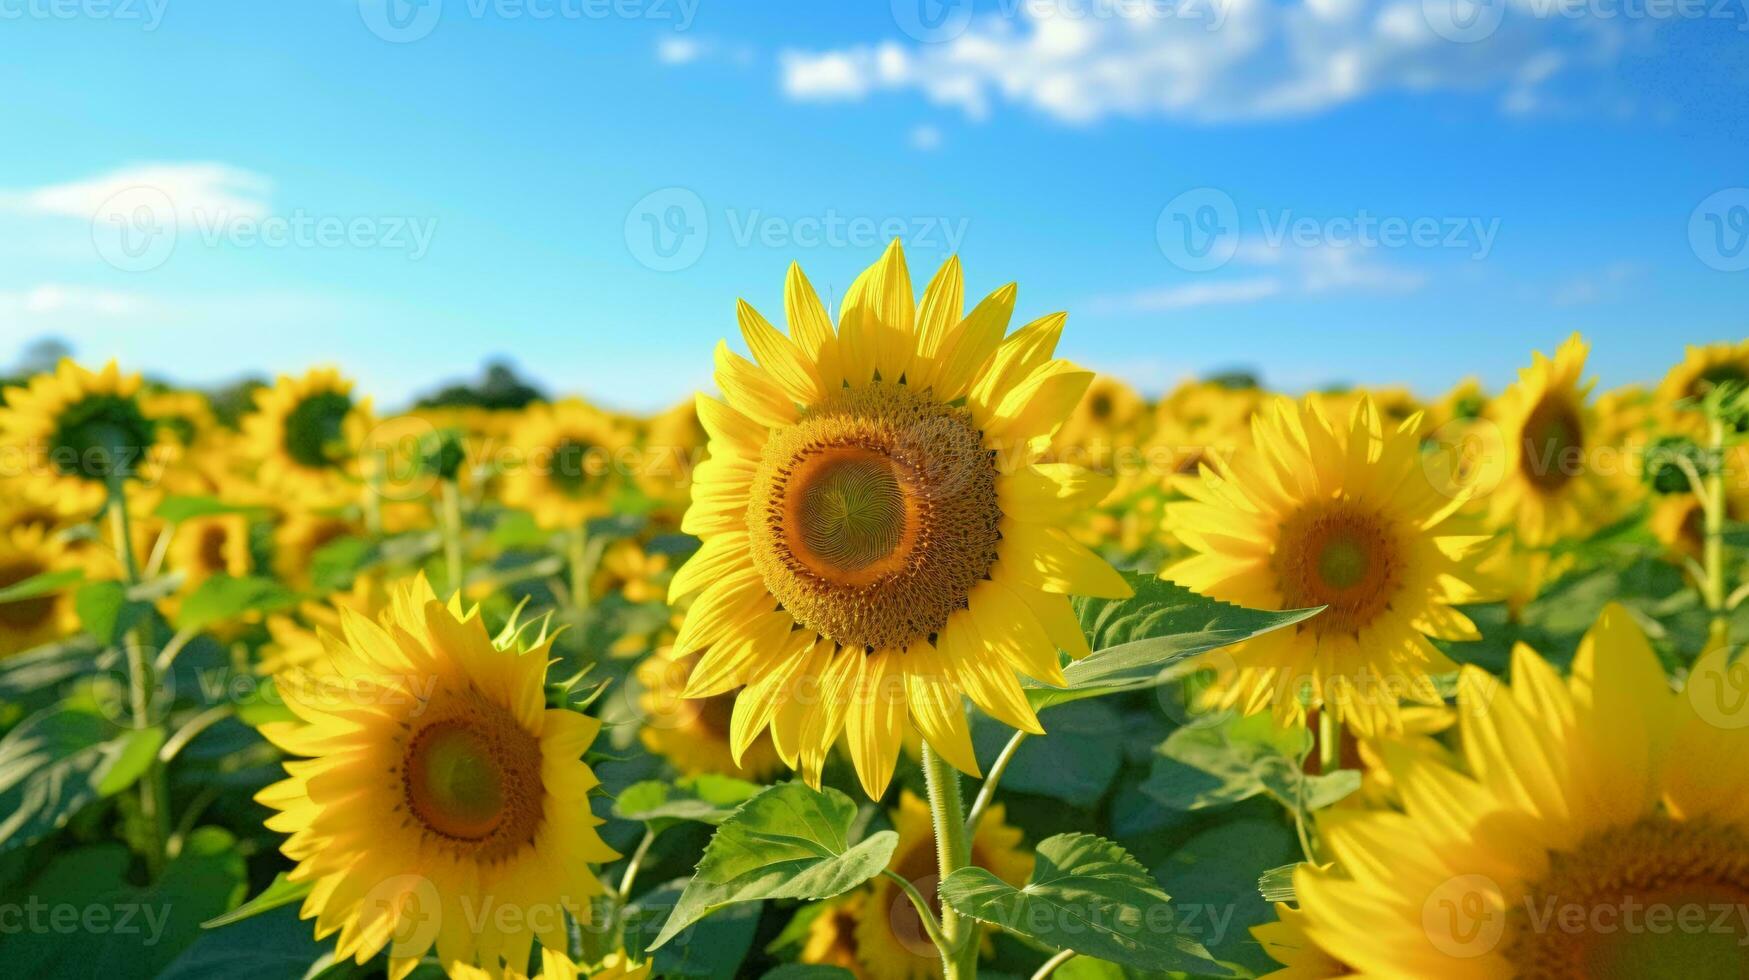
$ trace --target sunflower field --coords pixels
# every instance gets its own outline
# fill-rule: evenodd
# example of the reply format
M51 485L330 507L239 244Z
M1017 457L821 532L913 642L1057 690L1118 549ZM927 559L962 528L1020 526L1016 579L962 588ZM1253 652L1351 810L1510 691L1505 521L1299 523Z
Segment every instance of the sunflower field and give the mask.
M235 411L115 365L61 364L0 388L0 972L9 977L766 977L797 980L1011 977L1747 977L1749 963L1749 666L1735 657L1749 626L1749 340L1677 348L1638 385L1596 391L1582 335L1534 353L1504 391L1466 383L1428 402L1392 386L1281 396L1238 376L1181 383L1156 401L1055 355L1067 314L1025 310L1013 284L968 293L958 258L915 278L895 242L830 307L792 264L778 312L738 304L735 337L714 351L715 389L653 417L626 417L579 399L381 413L338 366L282 376Z

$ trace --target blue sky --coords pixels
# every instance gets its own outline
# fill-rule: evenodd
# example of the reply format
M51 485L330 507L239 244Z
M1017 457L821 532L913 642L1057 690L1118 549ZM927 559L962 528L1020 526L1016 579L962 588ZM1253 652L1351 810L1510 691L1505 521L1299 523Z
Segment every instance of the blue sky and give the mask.
M32 337L64 336L80 354L197 383L337 362L388 405L504 354L548 386L628 408L659 408L708 383L711 344L733 333L736 296L779 317L783 271L793 258L833 297L879 252L882 231L901 233L919 279L957 246L973 291L1019 280L1021 316L1070 310L1064 353L1151 390L1207 370L1249 366L1283 389L1337 382L1403 382L1428 395L1471 373L1493 386L1576 328L1593 339L1592 368L1605 384L1655 379L1688 343L1743 337L1749 287L1749 18L1739 0L1016 0L867 2L633 0L0 0L0 125L0 365Z

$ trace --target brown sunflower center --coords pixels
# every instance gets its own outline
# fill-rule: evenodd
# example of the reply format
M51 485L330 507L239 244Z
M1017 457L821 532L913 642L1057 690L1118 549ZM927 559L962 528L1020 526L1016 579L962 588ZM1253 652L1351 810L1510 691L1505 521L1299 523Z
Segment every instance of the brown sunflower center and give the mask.
M507 856L533 840L544 813L544 793L540 776L542 755L538 739L522 728L504 708L477 700L466 711L424 725L407 744L401 770L406 808L427 833L467 849L484 861Z
M1001 515L997 502L995 461L966 409L939 403L902 385L879 385L839 391L770 439L753 483L748 516L755 561L773 595L802 625L843 645L867 650L902 647L941 628L995 561Z
M1389 518L1352 502L1334 502L1300 510L1281 524L1277 547L1271 562L1284 602L1291 608L1326 605L1326 611L1306 622L1304 627L1322 634L1358 634L1387 610L1402 584L1402 546Z
M54 612L54 596L37 596L10 602L0 603L0 625L8 629L21 631L33 629L45 623ZM0 590L12 586L48 571L44 564L28 558L15 558L0 562Z
M1521 978L1682 976L1686 980L1719 980L1749 976L1749 840L1740 829L1652 818L1590 836L1571 852L1553 855L1546 878L1532 887L1511 912L1512 935L1505 952Z
M547 475L554 488L565 495L574 498L586 497L591 491L595 480L603 471L602 449L586 438L574 435L564 435L550 449L551 457Z
M1584 444L1584 427L1577 408L1566 398L1552 394L1539 401L1525 421L1521 436L1520 468L1526 479L1541 492L1550 493L1558 491L1578 475Z
M225 527L214 524L202 529L199 541L198 556L200 570L209 574L214 574L227 571L229 567L227 552L229 541L229 536Z

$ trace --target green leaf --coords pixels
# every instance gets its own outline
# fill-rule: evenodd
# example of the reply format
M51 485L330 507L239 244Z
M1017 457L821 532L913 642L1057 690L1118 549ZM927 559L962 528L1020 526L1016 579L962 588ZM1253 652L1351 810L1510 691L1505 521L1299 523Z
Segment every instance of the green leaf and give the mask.
M854 980L854 974L841 967L813 964L786 963L780 965L765 973L760 980Z
M61 591L70 586L83 581L84 573L78 569L47 572L27 578L4 588L0 588L0 604L25 600Z
M139 621L151 608L148 604L131 600L125 587L121 582L106 581L86 584L75 594L75 609L84 628L101 644L109 645Z
M886 867L899 840L894 831L881 831L853 845L848 839L858 808L848 796L830 787L821 792L795 782L770 787L749 800L719 826L679 900L650 949L655 950L716 908L733 903L770 899L824 899L837 896L873 878Z
M155 516L167 522L178 523L197 518L235 514L252 515L262 513L262 508L228 504L216 498L200 496L172 496L164 499L155 509Z
M182 603L177 622L178 629L192 632L235 619L248 613L277 611L291 607L298 601L296 595L278 582L261 577L235 577L220 574L207 579Z
M311 890L312 884L308 882L296 883L288 881L283 871L260 893L242 905L224 914L201 923L203 929L213 929L223 927L303 899Z
M147 769L165 738L162 728L125 729L92 712L56 705L30 716L0 740L0 853L29 844L65 824L81 808L129 787Z
M761 902L747 902L727 908L681 931L675 940L655 951L652 959L652 976L717 978L739 976L741 965L751 951L763 909ZM685 881L677 880L659 886L641 895L626 907L624 945L631 950L648 943L684 896Z
M1291 822L1274 817L1227 819L1193 837L1153 870L1181 896L1194 896L1201 913L1186 918L1185 922L1219 960L1240 964L1261 974L1276 968L1249 933L1249 928L1275 919L1273 908L1258 892L1257 883L1263 872L1302 855Z
M942 900L959 912L1054 949L1065 949L1139 969L1227 975L1198 942L1185 934L1167 897L1150 873L1121 846L1095 835L1072 833L1049 837L1038 845L1034 872L1025 887L1017 889L983 868L962 868L951 875L939 886Z
M621 791L614 803L613 815L621 819L647 822L658 832L678 821L693 821L719 825L735 813L737 807L764 789L761 785L722 775L703 774L698 776L681 778L673 785L655 779L636 783Z
M333 953L333 942L316 942L312 923L299 917L298 909L281 906L233 927L201 934L158 976L157 980L203 980L214 977L246 977L250 980L301 980L312 975L312 967Z
M1105 702L1091 700L1054 706L1039 713L1040 721L1050 736L1046 738L1027 738L1021 742L1001 781L1002 790L1046 796L1079 807L1093 807L1104 797L1123 762L1124 725L1116 710ZM972 720L972 732L978 760L987 769L1015 732L1004 725L977 713Z
M1123 573L1135 593L1130 598L1118 600L1077 597L1072 601L1093 653L1065 667L1066 688L1053 688L1028 679L1029 697L1035 708L1118 692L1156 687L1185 673L1183 661L1198 654L1229 645L1308 619L1319 610L1264 611L1247 609L1203 596L1176 584L1133 572Z
M1347 769L1324 775L1307 775L1299 764L1311 737L1304 729L1279 727L1267 712L1234 719L1217 726L1179 728L1158 749L1149 778L1140 785L1143 793L1176 810L1196 810L1236 803L1265 792L1290 809L1303 805L1308 812L1333 805L1360 787L1360 772Z

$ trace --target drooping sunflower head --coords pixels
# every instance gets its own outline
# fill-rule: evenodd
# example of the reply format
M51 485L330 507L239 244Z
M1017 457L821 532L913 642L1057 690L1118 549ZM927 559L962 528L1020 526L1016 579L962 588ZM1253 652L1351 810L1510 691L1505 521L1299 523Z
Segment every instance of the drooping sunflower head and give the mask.
M1476 473L1477 486L1488 496L1490 520L1496 528L1515 528L1521 543L1540 548L1563 536L1581 535L1608 522L1606 485L1607 467L1619 468L1618 477L1628 476L1625 461L1605 457L1599 450L1595 416L1587 401L1593 383L1582 379L1589 345L1576 333L1560 346L1553 359L1536 352L1533 363L1490 409L1500 437L1496 452L1490 454L1489 466Z
M345 499L361 479L359 452L371 425L369 401L355 398L352 382L332 369L315 369L298 378L282 376L273 387L256 392L256 410L242 422L249 452L261 463L257 478L264 487L328 504Z
M113 360L97 373L64 359L53 373L36 376L27 386L8 388L0 412L0 441L23 452L22 491L30 497L55 504L63 514L90 515L102 507L112 485L131 480L156 480L162 469L159 428L142 406L139 375L122 375Z
M532 405L515 433L517 458L507 474L504 496L507 503L528 510L542 526L554 529L577 528L590 519L611 512L627 461L622 454L631 437L611 416L581 401L571 400L548 405Z
M1370 399L1362 398L1342 425L1331 424L1313 399L1297 406L1284 398L1254 422L1254 448L1177 485L1191 499L1168 507L1168 528L1196 554L1162 571L1162 576L1219 599L1259 609L1325 608L1294 628L1257 638L1230 650L1238 675L1227 689L1229 701L1255 711L1271 704L1282 721L1299 721L1309 705L1332 710L1364 734L1397 726L1399 700L1438 701L1429 676L1456 667L1429 639L1475 639L1475 627L1453 605L1475 599L1477 549L1486 539L1454 532L1444 525L1465 497L1443 495L1444 484L1428 477L1418 442L1419 417L1413 416L1395 427L1385 427Z
M288 877L314 885L301 914L315 920L318 940L338 931L337 956L363 963L386 946L394 978L405 976L432 947L444 965L523 970L535 941L547 950L568 950L566 916L587 923L590 898L604 891L590 865L618 857L600 838L586 798L598 781L582 758L600 723L570 710L546 708L544 688L552 636L509 625L494 641L475 611L438 601L422 577L392 590L390 605L377 621L342 609L340 634L325 635L326 663L305 677L282 673L277 686L300 721L263 726L264 735L298 760L286 764L289 778L260 792L256 799L279 812L267 825L289 835L281 850L298 865ZM480 919L480 908L512 908L517 914Z
M1087 649L1065 594L1128 595L1123 579L1062 529L1076 513L1103 498L1111 483L1072 466L1036 462L1092 377L1052 355L1065 318L1050 315L1008 335L1015 288L999 288L964 315L960 266L949 258L916 303L902 251L896 243L849 287L836 327L800 269L792 266L786 290L787 337L745 302L737 310L752 362L719 345L716 377L724 398L699 397L698 418L710 436L708 459L698 466L683 530L703 538L703 548L671 582L671 599L699 591L675 644L676 657L705 650L689 681L687 697L705 697L738 689L733 726L737 753L769 726L779 757L816 783L827 751L847 727L853 760L871 797L884 791L909 724L956 767L976 772L960 696L1011 725L1039 730L1015 672L1049 682L1060 680L1059 648L1076 655ZM791 695L802 686L820 688L822 697Z
M0 657L4 657L55 641L69 635L77 624L69 590L60 590L0 604ZM41 527L19 525L0 529L0 591L38 576L78 566L67 553L64 545Z
M1730 673L1740 668L1722 645L1703 656L1678 694L1630 613L1612 604L1584 639L1566 679L1526 646L1513 651L1511 686L1468 666L1457 687L1461 750L1455 757L1403 748L1384 753L1402 809L1325 811L1320 830L1337 865L1323 870L1303 865L1294 877L1304 934L1326 953L1365 976L1582 977L1742 977L1749 971L1749 927L1738 914L1749 895L1749 794L1738 762L1749 748L1749 733Z

